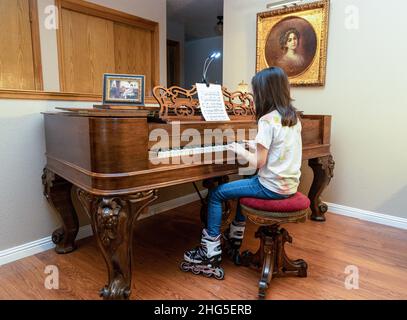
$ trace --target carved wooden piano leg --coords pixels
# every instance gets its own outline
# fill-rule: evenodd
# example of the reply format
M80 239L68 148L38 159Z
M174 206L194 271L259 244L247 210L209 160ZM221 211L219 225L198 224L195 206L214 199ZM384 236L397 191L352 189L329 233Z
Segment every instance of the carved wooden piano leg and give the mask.
M104 299L112 299L123 300L129 298L131 291L131 271L132 251L133 225L137 218L153 201L157 199L157 191L153 190L145 192L140 192L132 195L112 197L94 196L79 189L77 193L82 204L90 213L93 231L108 268L108 283L105 287L101 289L100 294Z
M55 251L62 254L71 252L76 248L75 241L78 232L79 226L78 218L72 202L71 196L72 184L54 173L48 169L44 168L42 177L42 181L44 188L44 195L60 216L62 220L63 226L55 230L52 235L52 240L56 245Z
M314 173L314 177L308 196L311 201L311 208L312 212L311 219L317 221L324 221L326 220L324 215L328 208L326 204L321 201L320 196L325 188L329 183L333 176L333 172L335 164L333 157L331 155L323 157L315 158L309 160L309 165L312 169Z

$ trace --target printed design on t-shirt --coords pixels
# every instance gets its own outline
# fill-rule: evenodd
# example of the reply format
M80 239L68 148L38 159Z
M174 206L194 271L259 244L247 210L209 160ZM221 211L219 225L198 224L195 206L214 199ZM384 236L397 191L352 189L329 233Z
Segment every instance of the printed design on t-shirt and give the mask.
M285 152L286 151L284 147L281 151L280 155L278 159L280 160L278 161L282 161L286 160L285 153Z
M281 191L290 191L294 188L297 188L297 184L293 179L289 178L284 178L280 176L279 178L278 176L278 180L280 180L280 187Z
M292 149L292 148L293 147L289 146L286 145L282 148L281 153L278 159L281 161L284 161L291 157Z
M286 178L279 176L278 179L280 181L279 186L281 191L286 192L284 191L289 191L296 185L292 181Z
M280 124L281 122L281 120L279 114L276 115L273 110L273 112L270 113L265 115L260 119L267 122L267 123L272 125L273 123L276 124Z
M285 153L283 152L280 154L279 161L283 161L287 158L285 158Z

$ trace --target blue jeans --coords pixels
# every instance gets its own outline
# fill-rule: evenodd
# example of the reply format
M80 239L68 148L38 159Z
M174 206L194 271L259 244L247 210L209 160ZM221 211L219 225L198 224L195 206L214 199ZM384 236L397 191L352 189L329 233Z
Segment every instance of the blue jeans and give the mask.
M223 184L211 190L209 194L208 205L207 230L210 236L215 237L219 235L220 233L222 218L222 202L226 200L237 199L241 197L252 197L264 199L284 199L288 197L287 195L282 195L274 192L261 185L257 175L249 179L243 179ZM235 220L240 222L246 219L244 215L242 215L240 206L238 203Z

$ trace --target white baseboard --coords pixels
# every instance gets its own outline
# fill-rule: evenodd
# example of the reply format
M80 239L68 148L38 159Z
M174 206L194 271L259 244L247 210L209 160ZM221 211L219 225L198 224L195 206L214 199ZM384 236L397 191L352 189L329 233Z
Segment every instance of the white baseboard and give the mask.
M399 217L383 214L368 211L327 202L329 208L329 212L350 217L403 229L407 229L407 219ZM49 250L55 247L54 243L51 240L50 236L8 249L0 251L0 266L44 251ZM140 217L140 220L178 207L199 200L198 194L194 193L157 204L150 207L148 213ZM78 240L91 236L93 233L90 225L85 225L80 228L77 237ZM202 191L202 195L206 196L207 190Z
M0 266L7 263L15 261L23 258L29 256L51 249L55 246L51 241L50 237L46 237L41 239L37 240L18 246L12 247L12 248L0 251Z
M41 252L52 249L56 246L52 241L50 236L41 239L0 251L0 266ZM181 197L153 205L149 209L147 214L140 216L139 220L179 207L195 201L199 200L199 197L195 192ZM94 235L90 224L80 227L76 240L78 240ZM204 190L200 193L205 197L207 193L207 190Z
M327 202L326 203L328 206L328 211L332 213L346 216L356 218L362 220L376 223L406 230L407 228L407 219L395 216L378 213L346 206L336 204Z

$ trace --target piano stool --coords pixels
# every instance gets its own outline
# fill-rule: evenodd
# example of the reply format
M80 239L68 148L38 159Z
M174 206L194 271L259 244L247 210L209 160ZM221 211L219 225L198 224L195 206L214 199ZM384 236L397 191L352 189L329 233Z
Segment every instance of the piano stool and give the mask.
M299 192L287 199L277 200L268 200L253 198L240 198L240 204L242 209L242 213L252 222L260 226L255 235L256 238L260 238L260 246L256 254L246 251L241 254L241 265L246 266L254 266L259 269L262 265L262 272L259 283L259 299L263 299L272 278L279 276L294 275L301 277L307 277L307 264L303 259L293 260L289 259L285 252L284 246L286 242L292 243L292 239L287 230L280 227L280 224L294 222L305 222L310 212L310 201L306 196Z

